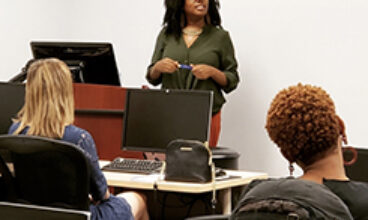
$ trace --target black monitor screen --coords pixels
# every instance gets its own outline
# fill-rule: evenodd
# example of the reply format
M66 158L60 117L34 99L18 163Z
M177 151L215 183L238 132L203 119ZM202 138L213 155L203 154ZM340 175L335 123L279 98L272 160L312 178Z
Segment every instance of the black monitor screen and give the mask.
M209 133L212 104L212 92L208 91L161 90L155 90L149 89L145 90L131 89L127 91L124 121L122 150L133 150L153 152L165 152L167 144L172 140L180 138L183 139L198 140L203 142L208 141Z
M120 81L117 67L112 46L110 43L95 43L73 42L31 42L31 48L35 59L54 57L64 61L69 67L72 73L74 82L89 83L111 85L115 85L120 86Z
M357 155L356 162L350 165L345 165L345 170L348 177L352 180L359 181L368 182L368 172L365 170L368 166L368 149L362 148L355 148ZM344 160L347 161L351 161L353 157L353 153L348 150L344 150L346 151L343 151Z
M0 115L0 134L7 134L9 128L12 123L11 119L15 117L18 112L22 107L24 103L25 89L24 84L6 83L0 82L0 98L1 102Z

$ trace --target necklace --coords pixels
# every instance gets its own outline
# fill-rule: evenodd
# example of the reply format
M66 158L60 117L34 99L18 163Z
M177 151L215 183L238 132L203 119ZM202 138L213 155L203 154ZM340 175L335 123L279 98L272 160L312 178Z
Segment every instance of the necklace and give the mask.
M183 31L182 32L186 35L191 36L198 36L202 33L203 29L196 30L192 30L185 28L181 30Z

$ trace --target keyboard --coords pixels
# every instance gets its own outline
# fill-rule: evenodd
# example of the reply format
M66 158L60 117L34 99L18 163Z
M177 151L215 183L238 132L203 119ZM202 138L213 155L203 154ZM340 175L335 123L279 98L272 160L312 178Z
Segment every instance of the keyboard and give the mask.
M145 174L158 173L162 170L161 169L163 162L161 161L150 160L132 159L120 158L116 158L109 164L103 167L102 170L109 171L125 172L136 173L141 173Z

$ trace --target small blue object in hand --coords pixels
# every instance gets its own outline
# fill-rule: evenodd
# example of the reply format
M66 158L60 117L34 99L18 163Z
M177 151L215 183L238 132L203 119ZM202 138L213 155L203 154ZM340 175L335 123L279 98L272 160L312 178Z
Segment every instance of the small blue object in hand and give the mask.
M192 70L192 66L183 64L179 64L179 68L183 69Z

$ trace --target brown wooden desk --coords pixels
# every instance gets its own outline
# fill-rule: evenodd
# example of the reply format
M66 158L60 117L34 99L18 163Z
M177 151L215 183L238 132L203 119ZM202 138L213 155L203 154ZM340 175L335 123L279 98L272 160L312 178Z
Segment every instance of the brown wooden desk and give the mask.
M75 125L85 129L91 133L95 141L98 155L100 159L111 160L119 156L127 158L143 158L141 152L121 151L123 126L123 119L125 106L126 88L115 86L110 86L91 84L86 84L74 83L75 111L76 111L75 118Z

